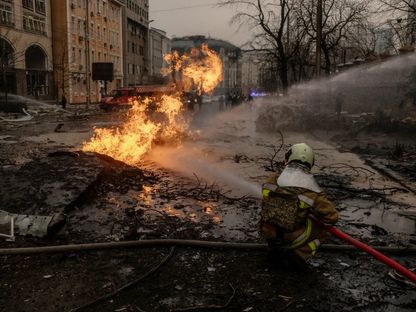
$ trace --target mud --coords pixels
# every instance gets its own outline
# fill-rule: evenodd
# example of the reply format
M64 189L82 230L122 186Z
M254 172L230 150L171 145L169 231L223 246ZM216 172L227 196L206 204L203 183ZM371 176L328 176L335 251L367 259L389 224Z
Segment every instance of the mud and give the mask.
M218 115L207 109L212 119L201 118L192 125L199 137L174 150L176 156L162 163L165 155L173 155L171 150L156 149L158 157L151 155L135 168L101 156L80 153L74 154L96 124L112 127L123 119L117 114L91 116L86 120L64 119L63 133L54 132L56 125L46 120L24 126L7 128L1 146L3 182L9 190L3 193L0 203L15 211L64 210L68 221L55 235L43 240L27 237L18 237L16 243L0 241L0 247L38 246L58 244L135 239L166 238L261 242L257 232L260 199L252 194L268 176L269 156L281 142L278 133L258 133L255 127L257 104L242 106ZM299 272L270 257L264 252L177 248L171 259L154 273L116 296L90 307L85 311L169 311L184 308L218 306L210 310L239 311L413 311L416 307L416 290L388 278L388 268L362 253L320 252L305 272ZM141 276L159 264L170 250L145 248L30 256L0 256L0 311L70 311L102 296ZM284 132L283 148L293 142L308 141L317 151L316 176L341 213L340 228L365 241L377 245L411 245L415 237L414 209L415 195L395 181L366 164L363 154L357 154L345 144L338 147L314 136L314 133ZM42 190L46 184L50 189L36 197L24 193L23 181ZM402 255L395 259L409 267L415 266L414 257ZM194 158L198 159L190 171L184 170ZM283 149L277 153L277 161L283 157ZM23 152L25 156L24 161L15 161ZM4 196L13 196L14 201L3 200ZM47 155L59 149L59 154Z

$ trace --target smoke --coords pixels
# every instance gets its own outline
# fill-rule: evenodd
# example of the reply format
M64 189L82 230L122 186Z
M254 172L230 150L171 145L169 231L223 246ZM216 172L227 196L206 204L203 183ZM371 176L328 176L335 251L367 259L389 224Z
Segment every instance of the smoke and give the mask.
M197 145L191 143L177 148L169 147L158 147L152 150L148 156L150 160L165 168L178 172L188 177L195 179L199 179L210 184L215 183L226 190L230 190L235 196L248 195L261 198L261 190L260 186L247 181L239 175L237 170L224 162L220 163L216 163L214 159L207 153L202 152Z
M323 79L310 81L296 85L289 89L286 96L280 97L263 106L257 121L257 129L268 132L280 129L304 130L314 124L322 125L322 116L328 117L339 109L344 113L356 115L373 115L378 112L386 113L393 118L400 119L404 118L416 108L409 99L408 94L411 83L410 75L416 73L416 54L393 57L387 60L361 64L344 71ZM332 129L334 125L328 124L328 129Z

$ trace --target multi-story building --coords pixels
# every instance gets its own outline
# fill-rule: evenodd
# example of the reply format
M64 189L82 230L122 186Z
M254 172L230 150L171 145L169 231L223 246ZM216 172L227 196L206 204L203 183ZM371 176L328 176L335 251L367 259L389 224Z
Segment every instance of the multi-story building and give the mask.
M215 93L220 94L241 93L241 80L242 76L241 67L241 49L226 41L217 39L207 38L204 36L190 36L186 37L176 38L172 39L172 50L176 50L181 53L187 51L193 47L200 47L203 43L207 44L209 48L217 52L223 63L223 79L219 86L217 87Z
M148 74L148 69L146 65L147 59L149 27L149 0L122 0L124 6L122 11L123 31L123 48L124 70L124 85L127 86L135 85L143 83L144 79Z
M54 96L52 68L53 64L51 19L50 0L0 0L0 77L0 91L5 91L25 96L47 99Z
M85 103L89 100L93 103L99 101L104 91L104 81L92 81L91 77L92 63L113 63L114 69L114 79L107 82L107 88L111 90L123 85L123 56L122 33L122 2L115 0L63 0L61 1L51 1L52 17L53 43L55 86L59 97L65 95L69 103Z
M265 59L264 55L258 51L250 50L248 51L243 51L241 60L242 66L242 76L241 80L242 86L242 90L243 94L248 94L254 91L260 91L260 72L262 64Z
M150 32L150 74L155 83L162 79L162 69L167 66L166 62L164 61L164 57L167 53L171 53L171 40L167 36L165 31L151 27Z

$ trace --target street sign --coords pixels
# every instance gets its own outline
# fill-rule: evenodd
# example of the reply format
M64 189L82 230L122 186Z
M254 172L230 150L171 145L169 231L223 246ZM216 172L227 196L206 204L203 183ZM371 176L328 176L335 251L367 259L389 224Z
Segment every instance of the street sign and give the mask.
M92 80L96 80L111 81L114 79L114 64L112 63L99 63L95 62L93 63L92 64Z

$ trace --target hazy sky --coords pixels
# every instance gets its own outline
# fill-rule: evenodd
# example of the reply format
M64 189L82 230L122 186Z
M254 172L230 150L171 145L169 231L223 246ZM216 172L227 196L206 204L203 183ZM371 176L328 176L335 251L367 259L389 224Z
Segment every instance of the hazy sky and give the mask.
M233 8L220 8L216 7L217 0L149 0L150 10L150 20L154 20L149 26L157 28L167 31L169 37L177 37L189 35L204 35L226 40L238 46L246 42L250 37L247 30L238 30L238 25L230 25L229 22L234 14Z

